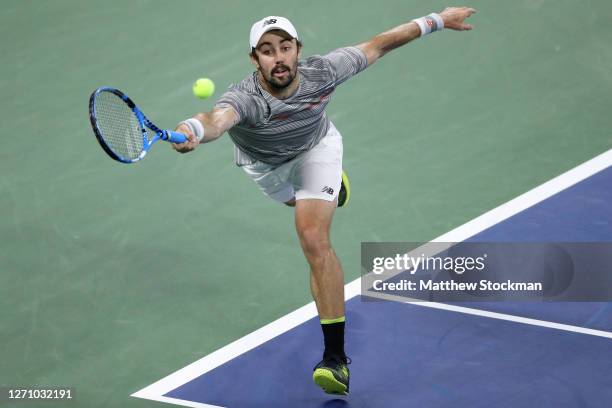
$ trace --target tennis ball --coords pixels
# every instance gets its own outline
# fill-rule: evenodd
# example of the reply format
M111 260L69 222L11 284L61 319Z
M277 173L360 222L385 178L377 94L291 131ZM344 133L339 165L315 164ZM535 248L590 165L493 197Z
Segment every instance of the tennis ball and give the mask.
M193 85L192 89L195 96L201 99L206 99L213 95L215 88L214 82L207 78L199 78Z

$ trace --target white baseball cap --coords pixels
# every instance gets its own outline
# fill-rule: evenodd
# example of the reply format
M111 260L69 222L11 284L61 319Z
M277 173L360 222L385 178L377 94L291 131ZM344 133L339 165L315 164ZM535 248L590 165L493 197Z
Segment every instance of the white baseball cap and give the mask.
M277 29L284 31L297 40L299 38L296 30L292 23L287 18L276 16L268 16L254 23L251 28L250 35L250 48L256 48L259 41L266 32Z

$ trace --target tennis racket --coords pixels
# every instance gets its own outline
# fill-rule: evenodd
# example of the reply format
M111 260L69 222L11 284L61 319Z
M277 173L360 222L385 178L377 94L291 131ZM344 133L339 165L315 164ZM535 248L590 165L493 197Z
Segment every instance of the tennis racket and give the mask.
M160 140L176 143L182 143L188 140L184 134L168 130L162 130L155 125L147 118L127 95L116 89L108 87L100 87L91 94L89 101L89 113L91 125L98 141L105 152L113 159L123 163L134 163L143 159L153 144Z

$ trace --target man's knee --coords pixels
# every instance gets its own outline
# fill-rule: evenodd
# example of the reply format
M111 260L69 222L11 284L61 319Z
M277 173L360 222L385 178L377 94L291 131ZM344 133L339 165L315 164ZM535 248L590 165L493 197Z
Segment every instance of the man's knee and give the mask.
M311 200L301 200L297 201L295 222L297 232L304 252L311 264L325 258L329 255L331 248L329 237L329 231L334 210L333 203L321 200L313 199Z
M325 257L330 252L331 247L327 231L319 226L313 225L308 225L306 226L298 227L297 230L300 241L306 255L314 259L320 259Z

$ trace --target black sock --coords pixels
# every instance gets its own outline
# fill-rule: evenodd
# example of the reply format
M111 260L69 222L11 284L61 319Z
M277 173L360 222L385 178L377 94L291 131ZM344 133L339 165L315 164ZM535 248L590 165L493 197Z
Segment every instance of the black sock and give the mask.
M344 344L344 336L345 324L344 317L341 317L342 321L337 321L341 319L333 319L332 322L328 323L322 319L321 326L323 331L325 348L323 357L324 359L333 358L340 360L345 359Z

